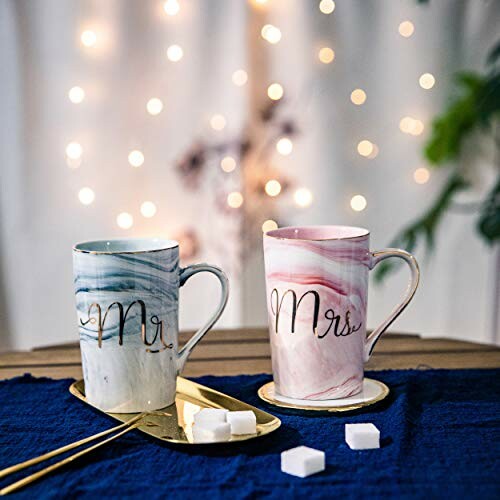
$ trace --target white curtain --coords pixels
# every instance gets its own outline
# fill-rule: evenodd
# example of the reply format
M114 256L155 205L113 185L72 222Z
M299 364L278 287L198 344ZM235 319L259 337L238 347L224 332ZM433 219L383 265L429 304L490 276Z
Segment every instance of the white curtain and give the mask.
M206 175L196 192L186 188L176 169L176 162L197 139L211 143L236 138L252 114L252 97L278 81L285 90L284 108L299 128L291 156L275 158L276 165L299 186L310 188L315 200L309 208L300 208L286 200L277 203L280 222L295 224L341 223L369 227L374 250L386 246L396 230L423 211L442 184L442 173L433 174L429 182L420 186L413 181L413 171L424 164L421 153L432 117L443 109L452 94L452 74L459 69L482 69L486 54L496 39L500 17L499 2L440 0L421 5L416 2L338 0L333 14L322 15L315 0L269 0L263 5L247 0L179 0L180 10L176 16L165 15L161 1L1 0L0 5L1 102L0 197L0 349L8 349L75 341L76 335L71 262L71 244L85 239L142 236L171 236L187 228L197 231L200 249L195 259L220 265L229 271L232 297L219 327L266 324L261 253L258 246L241 262L241 219L218 207L223 191L243 189L237 170L220 189L219 180ZM492 251L477 238L471 215L449 214L440 226L435 255L422 259L422 285L412 305L394 326L394 330L494 342L493 312L495 275ZM181 295L181 327L196 328L217 304L217 283L201 277L192 279ZM373 327L385 317L405 287L406 273L402 269L382 287L371 287L368 324ZM417 137L400 133L399 122L407 114L423 121L425 134ZM259 26L268 22L280 28L283 39L273 46L259 37ZM79 168L67 167L65 146L74 140L84 148ZM358 155L356 145L365 138L378 145L379 155L370 161ZM321 64L316 53L326 45L336 51L333 64ZM427 71L436 77L436 86L427 92L418 85L419 76ZM165 109L153 117L145 111L149 98L160 97ZM142 218L139 209L144 200L154 201L158 211L153 218ZM127 158L130 150L142 150L145 160L140 168L130 167ZM80 85L87 95L81 104L69 102L68 89ZM360 193L368 200L366 209L357 213L350 208L350 198ZM348 99L353 88L365 89L367 102L356 107ZM96 195L93 203L84 206L77 197L81 187L90 187ZM118 228L115 217L123 211L134 215L131 229ZM182 46L184 57L176 63L166 59L167 46ZM85 29L96 33L96 47L88 48L81 45L80 36ZM241 88L232 83L232 73L245 68L250 80ZM410 20L416 28L408 39L397 33L400 22ZM226 128L214 132L208 124L216 113L225 116ZM474 160L486 168L493 162L492 147ZM265 67L254 56L265 53Z

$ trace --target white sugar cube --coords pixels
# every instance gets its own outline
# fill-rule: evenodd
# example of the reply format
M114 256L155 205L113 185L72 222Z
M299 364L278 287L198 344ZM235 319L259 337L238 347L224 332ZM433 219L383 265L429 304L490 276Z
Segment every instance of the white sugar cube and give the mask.
M229 410L223 409L208 408L204 408L194 415L194 424L215 423L222 423L226 422L226 417Z
M246 411L232 411L227 414L227 421L231 426L231 432L233 435L254 434L257 432L256 427L256 417L253 411L250 410Z
M281 471L299 477L305 477L323 471L325 468L325 452L304 446L300 446L281 453Z
M206 422L202 423L195 423L192 429L193 435L193 441L196 443L207 443L228 441L231 436L231 427L229 423L225 422Z
M373 423L362 423L360 424L345 424L345 440L351 449L359 450L368 449L380 448L380 432Z

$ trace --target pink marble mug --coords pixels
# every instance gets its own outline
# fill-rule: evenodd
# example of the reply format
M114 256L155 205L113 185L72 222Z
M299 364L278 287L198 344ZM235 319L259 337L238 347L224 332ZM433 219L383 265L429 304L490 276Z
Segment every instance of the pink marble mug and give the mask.
M264 236L264 250L268 312L273 374L276 393L295 399L318 400L342 398L357 394L363 388L364 364L369 358L377 341L380 337L411 301L419 282L419 269L415 257L402 249L388 249L372 252L369 248L369 230L346 226L307 226L303 227L285 227L267 232ZM402 258L410 266L411 278L404 299L398 304L385 321L367 336L366 325L368 273L378 262L391 257Z

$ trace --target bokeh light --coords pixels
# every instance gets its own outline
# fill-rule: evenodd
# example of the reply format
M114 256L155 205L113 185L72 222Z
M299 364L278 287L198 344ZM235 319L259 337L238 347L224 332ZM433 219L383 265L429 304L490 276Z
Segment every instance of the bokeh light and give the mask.
M410 131L413 125L413 118L406 116L401 119L399 125L400 130L404 133L410 133Z
M227 156L222 159L220 164L223 171L229 173L235 170L236 166L236 161L233 157L229 156Z
M434 87L435 83L435 77L430 73L425 73L421 75L419 79L419 83L420 87L426 90L428 90Z
M227 199L227 204L232 208L238 208L242 206L244 199L243 200L243 195L239 192L235 191L228 194Z
M118 226L123 229L128 229L132 227L133 223L133 219L132 215L126 212L121 212L117 217L116 221Z
M365 209L367 205L367 202L365 197L359 194L352 197L350 203L351 208L355 211L361 211Z
M69 100L73 103L77 104L81 103L84 99L85 98L85 94L84 90L80 87L78 86L74 86L69 90L68 94Z
M365 102L367 97L365 92L361 89L357 88L359 89L354 89L351 93L350 98L352 103L356 105L361 105Z
M168 15L170 16L174 16L179 12L180 8L180 6L177 0L166 0L163 5L164 12Z
M281 39L282 35L280 29L275 26L270 24L266 24L261 30L261 36L268 42L272 44L274 44L278 43Z
M128 158L129 164L134 167L140 167L144 162L144 156L142 152L138 150L134 150L129 153Z
M149 114L154 115L158 115L163 109L163 105L162 101L158 98L150 98L147 103L146 108Z
M313 198L312 192L309 189L305 188L300 188L295 191L294 196L294 200L297 205L301 207L306 207L312 204Z
M407 38L411 36L414 32L414 26L412 22L407 20L402 22L401 22L398 28L399 34L404 37Z
M408 116L402 118L399 124L400 130L404 133L416 136L421 135L423 132L425 127L422 121Z
M177 62L181 60L183 56L184 55L183 50L179 45L172 45L168 47L167 52L167 58L172 62Z
M290 155L293 150L293 142L287 137L282 137L277 141L276 145L276 149L278 153L284 156Z
M371 141L367 140L363 140L359 142L357 146L357 150L360 155L364 157L370 157L374 150L374 145Z
M266 185L265 186L265 191L270 197L274 197L279 195L282 189L280 182L274 179L267 181Z
M278 83L273 83L268 87L267 91L268 97L273 100L278 100L282 98L284 93L284 90L282 86Z
M263 233L265 233L269 231L274 230L278 228L278 226L277 222L271 219L267 219L262 225L262 229Z
M415 170L413 174L414 181L418 184L423 184L427 183L430 177L430 173L428 169L424 167L420 167Z
M81 145L77 142L70 142L66 147L66 154L69 159L76 160L80 158L81 157L83 153L83 149Z
M232 82L237 86L242 86L246 84L248 80L248 75L246 71L242 69L241 69L234 71L232 75Z
M84 205L89 205L93 202L95 198L95 195L94 191L90 188L88 187L84 187L79 190L78 197L80 202Z
M210 121L210 125L214 130L219 131L223 130L226 126L226 120L224 116L219 114L216 114L211 117Z
M319 50L318 57L321 62L325 64L329 64L330 63L334 60L335 54L333 50L329 47L324 47Z
M90 30L86 30L84 31L83 31L80 38L81 42L84 46L89 48L91 47L95 47L95 46L97 42L97 36L95 32Z
M377 157L379 153L379 149L377 145L374 143L372 143L372 149L371 153L366 157L369 159L373 159Z
M322 13L325 14L330 14L334 11L335 7L335 2L332 0L321 0L319 4L319 8Z
M156 214L157 210L156 206L153 202L149 201L146 201L141 204L140 211L143 216L147 218L151 218L152 217Z

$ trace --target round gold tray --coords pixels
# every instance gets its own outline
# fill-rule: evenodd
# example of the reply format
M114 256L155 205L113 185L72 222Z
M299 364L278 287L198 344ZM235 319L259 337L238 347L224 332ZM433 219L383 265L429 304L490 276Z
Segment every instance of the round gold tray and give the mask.
M355 410L374 404L386 398L390 392L388 386L382 382L365 377L363 383L363 387L361 392L355 395L346 398L318 401L288 398L280 395L276 395L274 382L269 382L258 389L258 396L264 401L275 406L292 409L311 411L344 412Z

